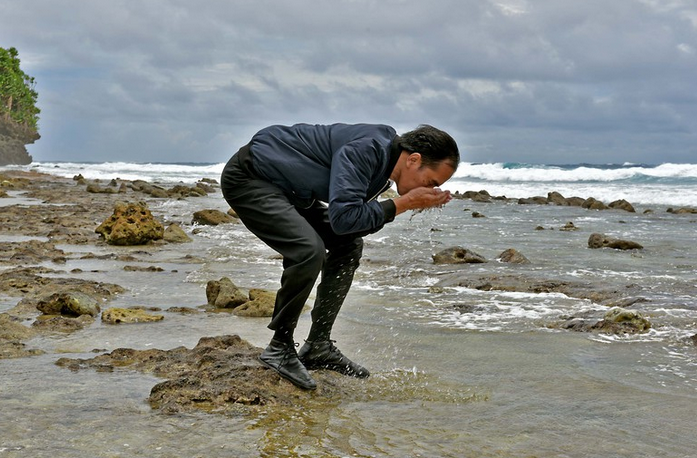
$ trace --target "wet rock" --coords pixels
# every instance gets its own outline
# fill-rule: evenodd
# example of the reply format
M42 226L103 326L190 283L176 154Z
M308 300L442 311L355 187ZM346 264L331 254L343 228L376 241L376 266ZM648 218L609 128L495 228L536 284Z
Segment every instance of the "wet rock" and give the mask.
M250 300L236 307L233 312L236 315L250 317L272 317L275 305L276 293L270 291L259 289L251 289L249 292L249 298Z
M36 331L22 324L20 320L13 317L6 313L0 313L0 342L16 341L16 342L28 339L33 337L37 334Z
M575 317L568 320L560 326L564 329L582 332L597 332L609 334L636 334L648 332L651 327L651 322L638 312L631 310L627 310L620 307L614 307L606 313L601 321Z
M209 225L215 226L220 224L224 224L237 222L237 220L231 216L219 210L213 209L207 209L195 212L194 211L192 222L192 224Z
M123 267L124 271L135 272L162 272L165 270L164 269L158 266L139 266L127 265Z
M83 315L76 317L44 315L37 318L37 319L32 325L33 328L39 331L43 334L54 333L71 333L85 328L89 326L95 321L93 317L89 315Z
M51 242L45 242L37 240L29 240L22 242L0 242L0 261L6 261L12 264L36 264L48 261L59 263L66 263L66 255L63 250L56 248L55 244Z
M114 194L117 193L117 192L118 191L111 187L102 187L96 183L92 183L87 185L86 190L87 192L92 193Z
M483 263L487 262L485 258L478 254L462 247L457 246L455 247L447 248L433 255L432 257L434 264L451 264L474 263Z
M585 200L581 206L584 208L594 210L605 210L609 208L602 202L592 197L590 197Z
M512 275L472 275L464 270L448 274L442 275L440 281L433 286L446 288L451 287L463 287L485 291L505 291L531 293L560 293L572 297L591 300L596 303L606 303L619 300L624 297L631 291L628 287L626 291L619 291L615 289L606 289L598 282L593 283L578 281L569 281L537 278L519 273Z
M128 324L137 323L156 322L164 319L163 315L149 313L141 309L111 308L106 310L102 314L102 322L110 324Z
M207 283L206 294L208 304L218 308L234 308L239 306L248 301L248 297L227 277L224 277L219 280L212 280Z
M611 307L619 307L624 308L633 306L640 303L648 302L647 298L641 297L632 297L628 298L625 298L605 304L606 306Z
M45 352L41 350L28 348L27 345L19 341L4 341L0 340L0 360L5 359L22 358L44 354Z
M473 212L472 213L472 217L475 218L485 218L486 216L476 211L475 211Z
M591 330L616 334L620 334L627 333L631 334L647 332L651 327L651 322L637 311L623 309L619 307L614 307L605 314L604 319L593 326Z
M78 291L100 300L107 300L120 293L126 291L120 285L91 281L82 279L39 275L45 273L56 274L54 270L38 267L19 267L0 272L0 292L10 296L21 296L26 299L35 298L42 298L52 293L71 291Z
M511 263L518 264L527 264L531 262L521 253L515 249L511 248L504 251L499 255L497 259L501 262Z
M634 208L630 203L623 199L622 199L611 202L608 206L609 208L616 209L624 210L625 211L635 213L635 209Z
M177 185L167 191L168 197L180 199L188 197L201 197L207 195L208 192L204 186L195 186L191 187L182 185Z
M589 248L593 249L604 248L609 248L621 250L643 249L643 246L636 242L618 239L594 232L589 238L588 243Z
M174 306L176 307L171 307L167 309L167 312L174 313L178 313L186 315L189 315L203 313L199 310L194 308L181 306Z
M578 230L578 228L572 221L568 222L558 230L562 231L574 231Z
M545 205L548 203L547 198L540 196L533 196L535 197L523 198L518 199L518 204L523 205L529 205L533 204L540 205Z
M178 224L172 223L165 229L163 238L166 242L173 243L189 243L193 241Z
M74 317L84 315L88 315L95 318L100 312L100 307L96 299L84 293L75 291L67 291L69 292L56 293L40 301L37 307L44 315L64 315Z
M671 207L671 208L666 209L668 213L679 214L697 214L697 208L686 207L682 207L675 209Z
M105 373L127 366L134 369L169 379L153 386L148 399L152 407L168 413L184 412L198 410L221 413L249 413L258 408L307 406L313 402L325 404L333 399L338 401L344 395L349 396L348 391L340 388L339 382L345 382L347 378L328 371L313 371L313 377L318 383L318 388L311 393L297 388L273 371L266 368L256 359L262 350L235 336L205 337L191 350L181 347L170 350L146 350L118 349L91 359L79 359L61 358L55 364L73 370L92 368ZM350 379L353 385L360 383L355 379Z
M582 207L586 199L579 197L568 197L570 198L566 198L567 205L572 206L578 207Z
M146 194L156 198L167 198L168 194L166 189L160 186L154 185L143 180L133 180L129 186L132 190Z
M142 245L153 241L162 239L164 234L164 228L162 224L154 218L146 204L142 203L120 203L115 206L113 215L105 220L102 224L95 229L95 232L103 236L106 242L113 245Z
M555 192L549 192L547 198L547 203L550 204L561 206L567 206L570 204L566 201L568 200L562 196L559 192L553 191Z

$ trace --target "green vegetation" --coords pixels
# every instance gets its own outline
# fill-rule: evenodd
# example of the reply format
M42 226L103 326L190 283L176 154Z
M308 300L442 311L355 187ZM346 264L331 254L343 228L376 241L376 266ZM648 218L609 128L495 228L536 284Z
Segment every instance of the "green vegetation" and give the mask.
M39 109L36 105L38 94L35 90L35 79L24 73L20 68L20 61L17 50L12 47L5 49L0 46L0 118L9 119L18 124L37 130Z

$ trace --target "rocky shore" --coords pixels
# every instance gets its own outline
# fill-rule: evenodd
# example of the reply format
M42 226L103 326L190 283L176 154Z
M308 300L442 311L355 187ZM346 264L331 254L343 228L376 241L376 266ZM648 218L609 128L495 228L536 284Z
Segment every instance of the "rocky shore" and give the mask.
M235 214L204 208L190 215L167 215L156 217L149 210L149 203L169 199L195 199L218 191L215 181L201 181L193 186L164 187L151 183L115 179L108 182L89 181L80 176L68 179L30 172L0 172L0 199L35 199L42 203L29 205L19 203L0 206L0 295L17 304L0 314L0 358L25 358L41 353L30 344L33 338L44 335L68 334L90 326L97 320L119 326L137 322L145 326L155 326L164 318L158 309L143 307L123 309L110 307L109 303L129 286L116 284L106 275L99 281L83 280L77 271L66 271L63 266L72 258L104 257L137 264L139 254L94 254L89 247L104 249L110 246L142 245L154 250L169 250L196 237L194 228L198 225L236 224ZM256 361L261 350L236 336L204 337L194 349L183 348L143 350L119 349L87 359L59 358L57 364L71 370L92 369L108 371L126 367L168 379L152 388L149 401L154 408L175 412L197 409L216 412L243 412L272 405L297 406L303 402L326 403L377 395L360 388L331 372L319 371L314 375L320 386L316 393L300 398L299 391ZM605 288L601 285L550 278L542 279L517 271L502 275L486 275L459 271L445 276L432 289L432 294L457 285L480 290L560 293L607 306L609 310L601 320L587 317L572 317L551 326L570 331L613 333L643 333L652 328L649 319L631 308L643 300L639 291L629 287L623 290ZM269 316L273 307L274 292L237 286L231 278L220 278L209 282L201 307L167 311L182 314L215 313L222 308L242 316ZM605 203L593 198L565 198L556 192L547 196L518 200L518 205L576 205L593 210L636 211L628 201ZM484 263L488 260L464 247L449 247L433 255L434 264ZM643 250L642 244L629 240L621 240L602 234L593 234L587 242L590 249ZM519 265L531 262L522 254L511 248L501 253L497 261ZM491 197L484 190L455 196L479 202L507 201L506 197ZM154 276L158 268L133 265L132 269ZM697 213L697 208L667 209L672 213ZM67 252L58 246L81 246L79 251ZM575 230L572 221L559 230Z

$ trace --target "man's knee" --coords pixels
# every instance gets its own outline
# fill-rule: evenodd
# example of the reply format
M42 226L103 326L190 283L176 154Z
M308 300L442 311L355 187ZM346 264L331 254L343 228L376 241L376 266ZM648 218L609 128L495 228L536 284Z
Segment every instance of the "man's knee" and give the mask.
M293 256L293 260L298 264L302 264L303 268L308 270L308 272L320 272L324 265L326 258L326 251L325 246L321 239L318 237L314 240L312 240L297 247Z
M335 268L346 266L350 266L355 270L359 265L363 250L363 242L362 238L356 238L340 245L335 246L330 249L328 257L328 263Z

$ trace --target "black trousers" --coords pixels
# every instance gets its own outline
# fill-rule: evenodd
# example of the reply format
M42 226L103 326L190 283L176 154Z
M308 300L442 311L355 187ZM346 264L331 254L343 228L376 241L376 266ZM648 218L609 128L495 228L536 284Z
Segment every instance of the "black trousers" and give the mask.
M221 178L221 186L224 197L248 229L271 248L283 256L283 271L280 288L277 293L273 317L268 327L273 330L284 330L291 335L297 324L299 317L317 279L321 273L321 281L317 288L316 298L311 314L312 319L311 340L328 340L333 325L351 285L362 254L364 240L358 235L337 235L331 230L325 205L318 203L307 209L296 208L280 188L257 177L247 147L243 147L226 165Z

